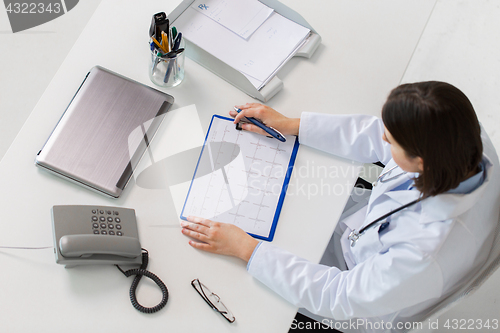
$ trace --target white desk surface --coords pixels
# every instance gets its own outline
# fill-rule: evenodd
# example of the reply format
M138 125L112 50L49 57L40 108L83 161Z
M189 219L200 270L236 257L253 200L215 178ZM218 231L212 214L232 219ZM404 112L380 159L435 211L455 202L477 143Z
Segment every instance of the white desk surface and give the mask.
M200 252L190 247L181 232L169 189L145 189L131 181L120 200L109 199L46 173L32 165L36 155L90 68L99 65L151 86L147 73L148 50L147 35L152 14L162 11L169 12L175 8L177 1L161 1L103 0L0 164L3 190L0 194L1 225L0 244L15 246L52 246L50 208L57 204L78 204L124 206L136 209L142 246L150 251L150 270L163 279L170 291L170 299L164 310L152 315L140 314L131 305L128 296L130 282L113 266L65 268L55 264L53 250L1 250L2 259L0 316L2 331L9 332L129 332L140 330L183 332L262 332L287 332L296 309L255 280L246 272L244 263L236 259ZM278 75L284 81L284 89L267 104L291 117L298 117L302 111L330 113L362 113L378 115L388 92L399 84L436 1L387 0L382 2L362 1L311 1L287 0L283 2L303 15L323 38L322 44L311 59L292 59ZM357 175L357 165L305 147L300 147L290 189L285 201L273 243L313 261L319 261ZM186 60L186 79L180 86L166 91L176 98L173 109L189 106L196 108L204 132L213 113L226 114L234 105L254 101L245 94L192 61ZM229 324L206 305L189 284L197 277L219 295L237 318L235 324ZM156 304L161 295L154 284L145 278L139 289L139 301L148 307Z

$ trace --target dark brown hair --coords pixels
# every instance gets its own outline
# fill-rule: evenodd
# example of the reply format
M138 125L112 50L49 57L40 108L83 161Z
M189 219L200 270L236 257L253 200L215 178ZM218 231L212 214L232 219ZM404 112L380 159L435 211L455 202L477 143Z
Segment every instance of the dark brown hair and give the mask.
M402 85L397 87L390 94L382 110L382 117L384 124L393 137L406 152L409 157L417 156L423 158L424 170L415 180L416 188L420 190L424 197L436 195L457 187L461 181L465 180L471 171L476 171L482 158L482 143L480 135L481 130L476 114L470 101L459 89L447 83L431 81Z

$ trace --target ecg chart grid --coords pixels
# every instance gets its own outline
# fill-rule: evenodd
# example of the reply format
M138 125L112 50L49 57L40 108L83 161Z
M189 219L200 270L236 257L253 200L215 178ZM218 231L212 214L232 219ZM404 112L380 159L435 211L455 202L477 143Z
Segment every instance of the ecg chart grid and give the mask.
M199 160L209 161L211 172L198 177L196 173L192 181L190 190L187 197L181 217L197 216L221 222L234 224L256 237L267 239L270 235L278 219L280 199L289 167L293 166L294 159L298 144L294 144L296 140L293 136L283 142L250 132L236 130L231 119L214 116Z

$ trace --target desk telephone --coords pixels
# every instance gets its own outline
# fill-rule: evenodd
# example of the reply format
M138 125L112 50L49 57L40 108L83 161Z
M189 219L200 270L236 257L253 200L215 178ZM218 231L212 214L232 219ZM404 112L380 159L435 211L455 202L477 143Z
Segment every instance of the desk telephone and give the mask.
M155 313L164 307L168 300L168 290L164 283L154 274L146 270L148 263L148 254L146 250L142 249L139 241L136 217L133 209L117 207L74 205L61 206L52 207L52 216L55 254L57 264L65 264L67 268L79 265L94 264L114 264L127 277L135 275L130 291L130 299L134 307L138 310L145 313ZM154 281L162 291L162 299L159 304L153 307L144 307L138 303L136 296L136 289L143 275ZM140 265L140 268L124 271L117 265L132 265Z
M135 211L132 209L116 207L69 205L67 206L53 206L52 211L52 216L56 262L70 267L78 265L93 264L114 264L118 265L135 264L141 264L141 246L139 241Z

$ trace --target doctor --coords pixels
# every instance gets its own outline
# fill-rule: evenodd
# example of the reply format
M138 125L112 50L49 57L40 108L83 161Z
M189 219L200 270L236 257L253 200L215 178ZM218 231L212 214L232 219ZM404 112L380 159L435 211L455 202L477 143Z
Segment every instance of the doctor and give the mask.
M381 162L386 165L364 208L339 222L339 227L344 230L341 243L347 270L315 264L265 242L259 242L235 226L194 217L183 223L182 233L192 238L189 242L196 249L238 257L248 262L247 269L250 274L293 304L320 316L341 320L365 318L365 324L359 330L388 331L404 328L404 323L421 320L426 311L466 282L485 261L491 247L499 212L499 191L498 158L491 142L480 126L470 101L462 92L452 85L440 81L400 85L391 92L382 110L382 119L370 116L303 113L300 119L290 119L268 107L258 104L241 105L242 113L230 112L237 124L244 116L257 118L285 134L298 135L300 143L333 154L365 163ZM265 134L262 130L250 124L242 124L243 129Z

